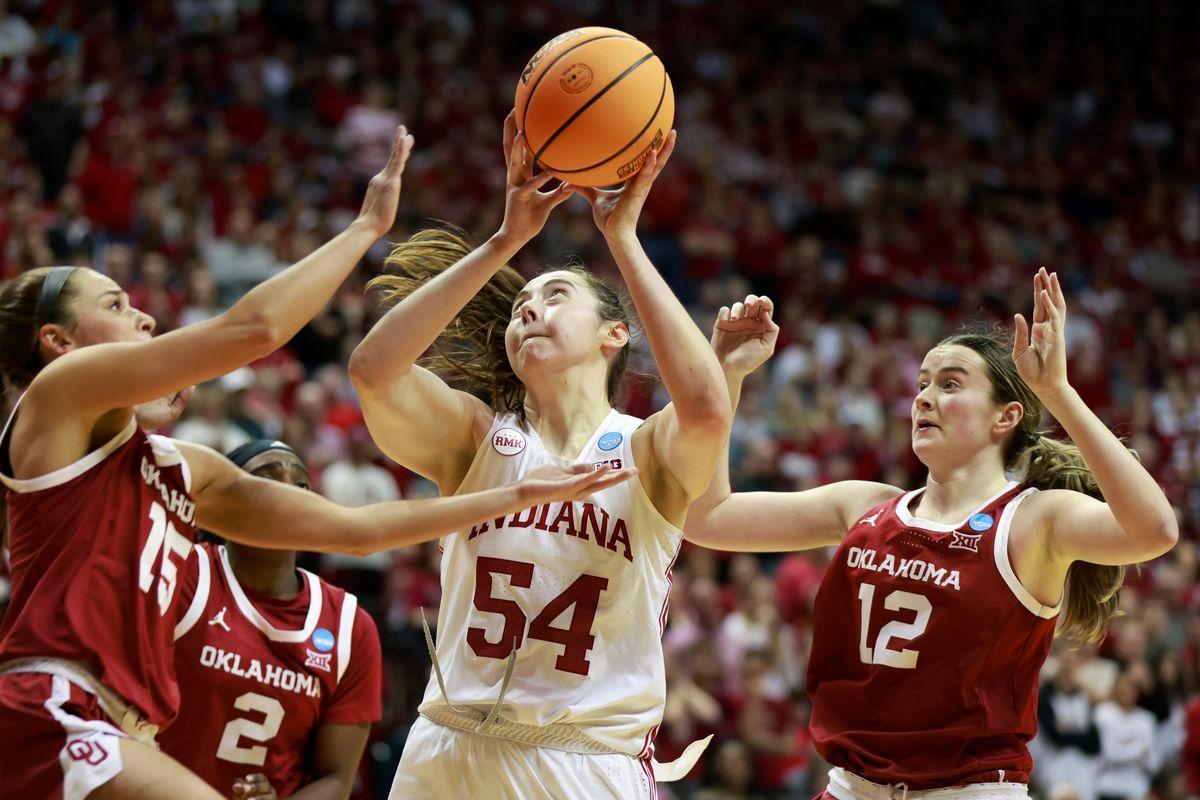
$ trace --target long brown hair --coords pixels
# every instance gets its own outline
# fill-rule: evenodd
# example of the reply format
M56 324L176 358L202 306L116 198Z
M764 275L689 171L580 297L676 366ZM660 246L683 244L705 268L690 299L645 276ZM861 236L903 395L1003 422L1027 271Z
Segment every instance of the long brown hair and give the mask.
M1037 431L1043 409L1042 402L1021 377L1011 356L1012 345L1000 335L966 333L951 336L941 341L938 346L957 345L969 348L981 356L987 366L988 376L993 386L992 401L1000 405L1015 401L1022 405L1024 414L1004 453L1005 468L1015 472L1024 471L1023 483L1041 489L1061 489L1075 491L1103 500L1103 496L1094 476L1075 445L1048 438ZM1119 592L1124 580L1125 567L1075 561L1068 570L1059 632L1081 643L1102 641L1106 633L1109 619L1118 612Z
M23 389L29 386L35 376L45 365L40 354L38 308L44 282L55 267L39 267L23 273L9 283L0 294L0 368L9 389ZM45 317L39 324L73 325L69 305L75 293L72 286L74 275L70 275L51 307L44 310Z
M505 346L505 332L511 317L515 299L527 282L512 266L504 265L464 307L434 344L432 353L422 358L422 365L441 374L458 387L480 398L496 412L513 412L525 424L525 388L509 362ZM474 248L465 233L456 226L422 229L394 248L384 262L390 271L369 281L368 290L380 290L382 304L391 305L399 302L470 253ZM550 271L567 271L581 277L597 300L597 313L602 320L633 325L629 302L603 280L576 262ZM628 344L618 352L609 365L605 387L609 403L615 406L622 397L630 350Z

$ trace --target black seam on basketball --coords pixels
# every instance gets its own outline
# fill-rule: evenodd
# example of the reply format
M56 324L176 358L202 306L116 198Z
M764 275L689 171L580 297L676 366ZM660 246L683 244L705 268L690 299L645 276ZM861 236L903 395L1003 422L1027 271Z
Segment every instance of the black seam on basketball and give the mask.
M587 44L604 39L613 38L624 38L637 41L635 37L629 35L619 36L615 34L604 34L588 39L569 48L561 53L552 61L545 65L529 92L527 96L525 107L522 111L522 117L518 125L519 131L526 131L525 122L527 118L528 107L532 103L534 95L542 80L552 67L556 64L567 54Z
M536 164L541 155L554 141L564 131L584 112L602 97L614 86L650 59L657 57L651 52L645 55L628 67L575 111L547 140L535 153L534 160Z
M567 174L573 174L587 171L600 167L624 153L647 131L657 117L665 98L665 91L667 84L667 76L664 69L663 85L658 103L645 125L635 136L631 141L603 160L587 167L569 170L558 169L541 162L540 166L544 169L558 173Z

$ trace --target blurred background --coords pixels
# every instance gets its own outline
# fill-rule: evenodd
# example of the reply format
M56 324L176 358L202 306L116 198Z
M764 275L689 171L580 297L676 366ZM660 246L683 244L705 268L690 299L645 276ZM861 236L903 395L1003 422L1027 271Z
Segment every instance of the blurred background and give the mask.
M1034 794L1057 800L1200 797L1200 623L1196 552L1200 506L1200 4L1185 2L850 0L788 4L710 0L443 2L439 0L157 0L87 3L64 0L0 0L0 279L45 264L89 264L115 278L164 331L217 314L251 286L310 252L354 218L366 179L383 164L394 126L403 121L416 136L392 242L435 220L453 221L481 240L498 227L504 202L501 127L522 65L552 35L587 24L623 28L650 44L666 63L677 93L678 152L652 192L640 229L648 252L706 331L720 306L756 290L776 298L782 333L775 359L749 382L732 436L735 489L796 490L851 477L916 488L924 475L909 446L909 409L920 359L934 341L964 324L1010 324L1012 312L1028 310L1035 267L1056 268L1068 293L1070 378L1091 407L1137 450L1176 506L1183 536L1174 552L1129 574L1120 616L1103 645L1073 651L1059 643L1045 670ZM664 762L700 735L718 736L686 782L659 786L664 799L808 798L823 788L824 768L808 744L804 682L811 605L827 552L758 557L686 548L676 567L666 647L669 695L657 753ZM431 494L432 486L381 457L367 435L345 370L348 354L379 313L362 287L379 269L387 242L379 244L333 302L281 352L199 389L173 435L227 450L252 436L280 437L302 453L327 496L351 504ZM418 620L439 606L436 544L364 559L307 559L328 578L356 592L378 622L385 650L385 718L373 731L356 798L384 797L430 668ZM562 206L515 266L530 273L577 255L602 275L616 273L582 199ZM643 343L637 345L646 379L630 384L625 410L644 417L666 402ZM1153 738L1119 721L1151 714Z

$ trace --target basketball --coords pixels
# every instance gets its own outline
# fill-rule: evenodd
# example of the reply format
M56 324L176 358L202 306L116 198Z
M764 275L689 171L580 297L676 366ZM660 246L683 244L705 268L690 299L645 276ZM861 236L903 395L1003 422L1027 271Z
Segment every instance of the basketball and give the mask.
M526 144L539 167L572 184L591 187L621 184L640 170L651 149L660 147L671 128L674 114L674 95L664 65L648 46L625 32L603 27L587 27L568 31L549 41L534 54L519 77L514 104L518 129L525 134Z

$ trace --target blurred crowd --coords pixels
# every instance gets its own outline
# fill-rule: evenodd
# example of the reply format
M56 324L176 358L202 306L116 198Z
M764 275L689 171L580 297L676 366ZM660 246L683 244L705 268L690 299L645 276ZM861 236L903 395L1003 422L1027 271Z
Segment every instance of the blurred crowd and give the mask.
M1108 640L1096 648L1055 647L1041 699L1035 792L1056 800L1200 796L1200 617L1196 548L1200 533L1200 50L1200 6L1186 2L852 0L809 4L705 0L528 0L519 4L430 0L0 0L0 281L40 264L90 264L115 278L164 331L218 314L249 287L307 254L354 217L367 179L383 163L394 127L403 121L416 136L392 242L438 219L461 225L481 240L499 225L504 199L500 131L521 66L540 44L563 30L595 23L625 29L649 43L667 64L677 95L678 151L648 201L640 230L648 252L706 331L720 306L754 291L774 296L783 330L775 359L748 383L732 437L734 488L796 490L851 477L915 488L924 475L910 448L909 410L921 356L941 336L965 325L1004 326L1029 305L1035 267L1057 268L1068 294L1070 379L1093 409L1135 448L1179 511L1180 546L1130 577ZM657 753L665 761L702 734L718 737L685 782L659 786L664 797L728 800L810 797L822 788L823 770L807 739L804 677L812 602L827 552L758 557L686 548L677 565L667 634L668 702ZM381 456L367 434L345 370L348 354L380 312L363 287L381 269L381 242L335 299L284 351L200 388L172 434L226 451L252 436L281 437L305 456L323 492L345 504L430 494L434 488ZM387 659L387 709L368 750L359 797L383 797L428 675L420 609L434 621L439 595L436 545L364 559L309 561L357 593L379 622ZM514 265L528 273L577 255L604 275L616 275L583 201L569 201ZM629 384L626 410L644 417L666 402L643 341L636 343L642 376Z

